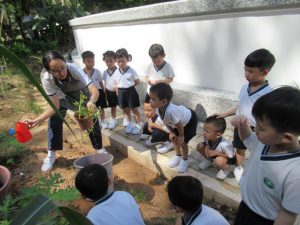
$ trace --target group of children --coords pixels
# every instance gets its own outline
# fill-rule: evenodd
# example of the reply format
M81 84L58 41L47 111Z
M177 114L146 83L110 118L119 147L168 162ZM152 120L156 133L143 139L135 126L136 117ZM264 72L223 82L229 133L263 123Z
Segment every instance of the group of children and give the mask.
M282 87L272 91L266 78L275 62L274 56L267 49L258 49L247 56L244 62L245 76L248 82L240 91L237 107L226 112L213 115L207 118L204 123L204 141L198 144L197 149L200 154L200 161L199 168L203 170L208 168L212 163L220 169L216 178L225 179L232 170L241 187L242 200L236 217L235 224L292 224L300 210L300 196L297 189L300 184L300 177L297 171L300 165L300 147L298 139L300 132L300 90L290 87ZM150 47L149 54L153 62L149 67L146 79L148 83L147 94L145 100L145 114L149 119L144 128L144 134L152 134L152 138L147 143L154 143L162 141L169 145L173 144L176 154L169 162L169 167L174 168L179 172L185 172L188 168L188 142L195 136L198 120L194 111L184 106L179 106L172 104L173 91L169 84L173 80L174 72L171 66L164 60L165 54L161 45L154 44ZM123 110L128 123L125 129L126 133L137 134L141 132L138 95L134 87L139 83L138 74L126 63L132 59L125 49L121 49L116 52L116 58L119 69L114 66L109 67L104 55L104 59L108 67L107 76L111 76L114 72L118 70L117 80L114 84L114 89L120 106ZM175 178L168 184L168 191L170 202L184 213L182 224L228 224L215 220L219 216L214 216L203 206L196 193L191 191L200 185L196 179L190 177ZM226 128L226 122L223 118L236 115L230 122L235 127L233 141L232 144L222 136ZM251 152L244 172L243 167L246 148ZM134 114L136 123L131 123L130 110ZM203 218L205 213L210 214L207 221ZM107 80L103 79L105 90ZM158 136L156 132L164 133ZM197 191L202 194L202 189ZM156 113L152 111L156 108ZM181 187L184 182L185 187ZM95 198L99 203L99 198Z

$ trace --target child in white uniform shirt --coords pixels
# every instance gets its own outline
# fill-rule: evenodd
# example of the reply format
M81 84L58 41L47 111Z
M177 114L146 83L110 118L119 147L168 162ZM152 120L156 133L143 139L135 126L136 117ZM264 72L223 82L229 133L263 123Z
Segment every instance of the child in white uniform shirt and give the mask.
M148 66L147 73L145 79L148 83L147 91L145 99L145 102L149 102L150 99L149 94L150 88L155 84L163 82L164 83L170 83L172 82L175 75L172 67L169 63L164 60L166 54L165 53L163 46L159 44L152 44L149 50L149 56L151 57L152 63Z
M95 202L94 206L88 213L87 218L95 225L144 225L143 219L138 205L133 197L129 193L122 191L117 191L108 193L108 187L111 181L109 180L108 175L106 169L102 165L98 164L92 164L87 166L80 170L76 176L75 181L75 185L76 187L82 195L82 197Z
M216 176L217 179L223 180L227 178L227 177L233 169L235 164L235 157L234 150L232 144L223 137L222 136L226 129L226 122L224 118L216 118L216 116L209 116L204 122L204 142L197 145L197 150L201 155L199 167L202 171L203 170L207 169L212 163L220 169Z
M189 176L176 176L168 183L167 188L168 196L171 203L175 206L176 210L183 213L182 221L182 225L229 225L225 218L217 211L209 207L202 204L203 198L203 190L201 182L197 179L193 177Z
M173 144L176 152L176 154L169 162L168 166L171 168L176 168L177 172L185 173L189 166L188 157L188 143L196 134L197 125L198 119L196 114L193 110L189 109L184 106L178 106L171 103L172 98L173 94L172 88L168 84L164 83L159 83L150 87L150 103L152 107L157 109L159 115L163 121L166 126L170 129L170 133L169 137Z
M283 225L293 225L297 215L300 213L300 197L299 193L300 181L300 146L298 138L300 134L300 91L295 88L286 86L277 89L263 96L256 101L253 106L252 113L256 121L255 134L250 127L250 122L246 115L242 115L236 116L231 122L238 130L240 138L251 153L242 176L240 183L242 199L234 225Z
M112 118L108 123L108 127L109 129L113 129L117 126L116 113L118 102L118 97L116 92L117 90L117 84L119 80L119 73L117 72L117 68L115 64L116 62L116 53L112 51L106 51L103 55L103 59L105 62L108 68L104 71L103 76L103 80L107 103L109 105L107 106L111 108L111 114Z
M140 82L137 72L134 69L127 65L129 61L132 61L132 56L128 53L126 49L123 48L116 51L117 65L118 63L119 68L117 72L119 73L118 92L118 102L120 107L123 111L125 115L129 122L124 131L129 134L139 134L141 131L141 118L140 113L138 108L140 105L139 97L137 92L135 88ZM131 123L131 115L130 111L132 111L134 115L136 123Z
M84 63L85 64L85 68L83 70L84 73L91 79L93 83L97 88L99 92L99 97L96 103L96 105L99 109L100 106L100 112L101 124L102 128L106 129L106 125L104 122L105 117L105 113L104 108L107 108L107 105L103 86L101 73L98 69L94 68L95 62L95 56L93 52L89 51L86 51L82 53L83 64Z
M254 129L255 125L255 121L251 114L251 112L253 105L258 98L268 93L272 90L267 81L266 77L272 68L275 63L275 59L272 53L265 49L258 49L248 55L244 61L245 77L249 83L243 86L240 92L238 102L238 106L233 108L226 112L221 114L216 114L219 118L223 118L234 115L238 115L243 114L247 116L250 122L252 129ZM234 174L238 183L242 175L243 171L242 163L244 162L246 148L243 143L240 139L237 130L238 129L234 129L233 147L236 148L236 166L234 170Z

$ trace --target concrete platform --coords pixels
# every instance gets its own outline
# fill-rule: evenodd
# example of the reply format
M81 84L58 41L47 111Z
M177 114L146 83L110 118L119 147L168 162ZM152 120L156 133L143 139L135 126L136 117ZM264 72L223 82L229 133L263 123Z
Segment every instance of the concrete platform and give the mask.
M167 166L169 160L175 153L173 150L165 154L161 154L157 153L156 149L159 145L151 147L146 146L145 141L140 139L140 135L129 135L124 133L124 128L120 125L114 130L102 130L103 143L114 147L122 153L143 166L148 168L169 179L175 176L184 175L190 175L199 179L203 185L205 197L216 201L216 202L236 209L241 199L239 186L232 174L224 181L217 180L215 177L218 170L215 168L210 168L204 171L200 171L198 168L199 160L198 162L199 154L195 149L198 142L202 141L203 133L203 123L198 123L197 135L189 142L190 156L189 158L190 166L187 172L183 174L177 173L175 169L172 169ZM119 124L122 124L121 115L118 120ZM230 132L224 136L232 136Z

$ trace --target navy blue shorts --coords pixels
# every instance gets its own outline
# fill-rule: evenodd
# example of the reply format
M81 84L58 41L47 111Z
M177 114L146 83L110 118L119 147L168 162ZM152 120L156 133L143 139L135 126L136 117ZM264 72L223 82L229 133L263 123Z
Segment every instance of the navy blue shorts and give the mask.
M107 108L106 96L103 90L102 89L98 89L99 93L99 97L96 103L97 108Z
M133 109L139 107L140 105L139 97L137 92L134 86L133 86L129 88L118 88L118 103L121 109L128 108Z
M116 93L116 92L111 91L107 89L106 90L106 97L108 105L108 107L116 107L118 104L118 97Z

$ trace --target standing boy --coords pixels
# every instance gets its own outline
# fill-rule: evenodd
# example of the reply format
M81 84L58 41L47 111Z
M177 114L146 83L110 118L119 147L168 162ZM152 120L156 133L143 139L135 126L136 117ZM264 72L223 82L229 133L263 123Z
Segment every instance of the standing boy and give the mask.
M151 57L152 63L148 66L147 73L145 79L148 83L147 91L145 99L146 102L149 102L150 98L149 95L150 87L158 83L168 83L168 84L172 82L175 75L172 67L169 63L165 61L165 57L166 55L163 46L159 44L152 44L149 50L149 56Z
M233 108L226 112L221 114L217 114L218 118L223 118L234 115L238 115L242 114L246 115L249 120L252 130L256 126L255 121L251 113L253 105L258 98L268 93L272 90L266 78L266 77L272 68L275 63L275 59L272 53L265 49L258 49L248 55L244 61L245 77L249 83L244 85L241 89L238 100L238 106ZM242 175L243 171L242 163L244 162L246 148L241 140L240 140L237 129L234 129L233 146L236 150L236 166L234 170L234 174L238 183Z
M178 211L183 213L182 221L182 225L230 225L221 214L212 208L209 207L202 204L203 198L203 190L201 182L197 179L193 177L189 176L177 176L172 179L167 185L167 189L169 200Z
M95 62L95 56L93 52L89 51L86 51L82 53L83 64L84 63L85 65L85 69L84 67L83 71L92 81L92 82L97 88L99 92L99 97L96 103L97 108L101 107L100 108L100 112L101 122L102 129L107 129L108 125L105 121L105 113L104 108L108 108L107 107L106 99L103 86L102 77L100 72L98 69L94 68Z
M176 168L177 172L183 173L187 170L189 166L188 157L188 142L196 135L197 123L198 121L196 113L193 110L189 109L182 105L178 106L171 103L172 98L173 94L172 88L168 84L164 83L159 83L150 87L150 103L153 108L157 108L158 113L165 125L167 125L170 130L170 139L173 143L176 153L176 154L169 162L168 166L171 168Z
M87 166L80 170L76 176L75 181L75 185L78 190L81 193L82 197L95 202L94 207L88 212L87 218L95 225L144 225L143 219L138 205L133 197L129 193L122 191L117 191L108 193L108 187L110 183L106 169L100 164L92 164Z
M300 92L298 89L286 86L274 90L258 99L253 106L252 113L256 121L255 133L251 130L249 118L244 115L237 116L231 121L232 125L238 128L239 136L251 153L249 160L247 162L244 174L242 176L240 184L242 198L234 225L292 225L300 211L300 197L299 193L300 179L300 146L298 138L300 134Z

